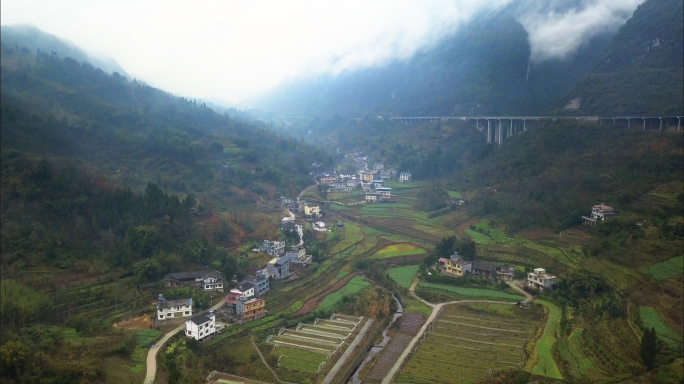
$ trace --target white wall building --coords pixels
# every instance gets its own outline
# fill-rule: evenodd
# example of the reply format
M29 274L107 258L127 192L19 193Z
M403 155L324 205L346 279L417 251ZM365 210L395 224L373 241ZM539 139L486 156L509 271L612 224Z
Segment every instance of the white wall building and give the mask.
M591 216L594 220L595 219L605 220L606 217L614 215L614 210L611 206L607 206L602 203L603 204L594 205L592 208L592 212Z
M280 254L284 252L285 250L285 242L276 241L264 240L261 247L263 251L272 256L275 256Z
M157 320L164 320L182 317L188 317L192 316L192 298L188 299L174 300L168 300L164 299L162 294L160 294L158 299L157 312Z
M556 284L556 276L550 275L552 274L547 274L544 268L537 268L532 272L528 273L528 286L542 290L550 288L554 288Z
M365 194L365 198L366 202L378 202L382 201L382 194L370 192Z
M399 177L399 181L402 182L410 182L411 180L411 173L407 172L401 172Z
M243 282L235 288L231 289L230 293L237 293L241 295L241 297L247 297L245 298L251 297L255 295L255 288L252 282L246 281L244 282Z
M215 333L216 333L215 315L214 315L213 311L209 311L207 314L203 314L195 317L185 322L185 335L189 337L195 338L197 340L201 340Z

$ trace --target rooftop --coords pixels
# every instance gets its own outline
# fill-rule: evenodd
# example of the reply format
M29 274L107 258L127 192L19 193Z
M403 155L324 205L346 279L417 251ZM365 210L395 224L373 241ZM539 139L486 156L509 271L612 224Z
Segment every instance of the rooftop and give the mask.
M201 325L211 321L211 319L207 314L203 314L192 318L190 321L191 321L197 325Z
M217 271L193 271L191 272L185 272L171 273L164 276L163 280L171 280L192 279L196 279L212 277L218 279L224 279L221 273Z
M192 298L187 299L169 300L164 300L158 303L158 308L160 309L173 307L182 306L192 305Z
M240 284L237 288L239 290L243 292L253 288L254 286L252 283L247 281Z

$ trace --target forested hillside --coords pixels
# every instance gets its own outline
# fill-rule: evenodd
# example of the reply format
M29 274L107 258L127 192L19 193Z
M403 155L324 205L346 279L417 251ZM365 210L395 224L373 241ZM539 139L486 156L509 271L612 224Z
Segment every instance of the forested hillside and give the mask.
M19 52L11 47L4 47L2 55L2 149L15 149L48 157L67 157L119 183L141 188L150 180L164 188L182 192L202 192L227 198L247 190L261 194L274 194L276 189L286 192L295 190L307 183L308 164L329 160L324 153L285 137L276 135L262 126L232 119L192 100L176 97L136 81L128 81L117 73L110 75L88 64L43 53L38 54Z
M633 16L619 31L587 74L583 75L555 110L562 113L591 114L659 114L682 115L684 111L684 69L682 53L684 41L684 4L678 0L649 0L638 7ZM578 108L570 108L567 103L572 100L580 101Z

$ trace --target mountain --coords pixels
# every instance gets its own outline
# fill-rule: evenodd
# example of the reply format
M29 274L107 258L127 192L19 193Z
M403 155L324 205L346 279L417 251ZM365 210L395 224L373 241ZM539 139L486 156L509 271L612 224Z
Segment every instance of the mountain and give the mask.
M589 71L578 79L577 83L556 106L554 110L562 113L587 114L659 114L682 115L684 111L684 61L682 53L684 49L684 4L678 0L649 0L640 5L629 20L621 28Z
M55 57L44 52L20 51L4 47L1 58L2 150L16 150L48 158L64 158L92 169L113 182L141 188L151 181L178 192L202 192L218 197L235 199L250 191L264 195L297 190L308 182L308 163L327 161L325 153L274 133L265 126L233 119L229 116L216 113L202 103L174 96L137 81L130 81L115 72L111 75L87 63L81 63L69 57Z
M552 59L537 63L530 62L530 46L526 30L518 20L519 9L512 5L498 13L480 16L437 44L418 52L410 59L358 70L347 70L338 75L303 76L286 82L252 102L255 107L285 115L328 117L338 114L345 117L379 116L410 116L511 114L516 115L557 113L576 114L681 113L682 99L682 4L673 0L647 0L618 32L606 32L596 35L566 59ZM573 109L573 100L579 101L580 109Z
M121 76L128 76L123 68L113 59L109 57L96 57L89 55L79 47L70 42L48 33L42 31L36 27L31 25L13 25L0 27L0 39L5 46L11 48L25 48L34 53L38 50L49 54L54 52L60 57L70 57L79 62L86 62L108 73L118 72Z

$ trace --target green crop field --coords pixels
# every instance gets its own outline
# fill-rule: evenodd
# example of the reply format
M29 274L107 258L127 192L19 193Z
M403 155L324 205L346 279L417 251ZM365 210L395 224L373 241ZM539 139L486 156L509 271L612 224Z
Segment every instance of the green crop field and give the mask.
M643 306L639 306L639 315L645 327L649 328L655 328L657 336L672 348L677 348L677 342L682 343L682 337L678 336L674 331L663 322L658 312L651 308Z
M677 276L681 275L684 271L684 256L680 256L655 264L650 267L646 268L641 271L647 274L660 281L665 281Z
M560 323L561 313L560 309L552 303L541 300L536 300L534 301L545 306L550 310L550 314L544 334L537 344L537 350L539 357L539 362L535 367L533 373L539 375L544 375L551 378L563 380L563 377L559 370L553 357L552 349L554 344L556 343L556 337L557 329Z
M420 248L416 249L400 251L381 253L377 253L370 258L373 259L382 259L396 257L404 256L415 255L425 254L426 252L424 249Z
M403 288L409 288L413 279L416 275L418 271L419 267L418 265L411 265L413 266L408 266L390 269L389 274L390 278L399 284Z
M490 245L496 243L493 239L488 236L478 232L470 229L466 229L465 231L467 235L471 237L471 238L476 244L481 245Z
M515 295L499 291L476 288L466 288L432 283L420 282L419 287L427 289L446 291L461 296L469 298L477 298L497 300L507 301L511 301L515 302L524 300L524 296Z
M161 331L157 330L140 330L135 333L136 342L139 347L146 347L151 344L153 344L156 340L161 334Z
M348 275L349 275L350 272L342 270L341 270L337 273L339 274L335 277L338 279L341 279Z
M274 351L274 355L278 356L280 360L279 367L285 368L291 370L309 373L316 373L320 364L321 363L327 360L327 355L316 353L293 348L279 347Z
M321 303L320 308L323 309L331 309L343 299L343 297L353 295L359 292L370 285L370 284L362 279L358 276L355 276L343 287L339 290L332 293L326 296Z
M449 190L448 192L450 197L453 198L455 198L462 199L463 197L461 193L457 191L453 191Z
M355 243L363 239L363 234L357 224L350 222L345 222L344 233L344 239L333 246L330 250L330 254L336 254L341 252L353 245Z

